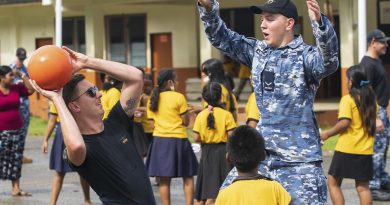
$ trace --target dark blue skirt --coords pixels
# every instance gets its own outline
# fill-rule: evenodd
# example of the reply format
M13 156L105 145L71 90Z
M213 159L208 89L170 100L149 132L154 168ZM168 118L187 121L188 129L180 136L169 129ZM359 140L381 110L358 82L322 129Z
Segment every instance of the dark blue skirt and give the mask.
M190 143L187 138L182 139L180 138L174 138L158 137L154 136L152 143L150 147L146 164L149 176L170 177L185 177L197 175L198 163L195 155L193 151Z
M220 143L218 144L202 144L202 151L196 184L195 189L195 199L199 200L216 199L220 188L230 170L232 169L232 165L228 164L226 160L226 143Z
M351 154L335 151L332 160L329 170L328 174L332 176L342 178L346 178L358 180L365 181L371 180L373 176L373 162L372 155Z
M65 145L63 139L60 123L56 123L55 134L54 141L53 139L52 147L50 155L50 159L49 168L58 172L63 173L70 172L72 171L68 164L63 160L62 155L64 148L65 150Z

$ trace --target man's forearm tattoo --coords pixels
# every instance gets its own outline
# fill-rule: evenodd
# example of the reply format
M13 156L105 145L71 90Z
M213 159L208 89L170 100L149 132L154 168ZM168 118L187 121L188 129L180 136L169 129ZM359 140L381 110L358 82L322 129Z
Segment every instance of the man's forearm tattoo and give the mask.
M130 98L130 99L126 101L126 108L125 106L124 111L130 116L131 114L132 116L136 108L138 103L138 99L136 98Z

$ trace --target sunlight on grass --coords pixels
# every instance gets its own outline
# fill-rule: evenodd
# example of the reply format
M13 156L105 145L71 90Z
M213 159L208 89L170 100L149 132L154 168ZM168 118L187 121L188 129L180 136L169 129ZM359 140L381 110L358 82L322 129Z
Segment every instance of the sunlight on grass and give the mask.
M322 150L325 151L334 150L334 149L339 137L339 135L335 135L337 136L334 136L325 141L325 143L322 147Z
M47 125L47 121L43 119L36 117L32 117L34 116L30 117L30 123L28 133L29 136L43 136Z
M191 143L194 143L193 137L193 133L192 128L188 128L186 129L188 138Z

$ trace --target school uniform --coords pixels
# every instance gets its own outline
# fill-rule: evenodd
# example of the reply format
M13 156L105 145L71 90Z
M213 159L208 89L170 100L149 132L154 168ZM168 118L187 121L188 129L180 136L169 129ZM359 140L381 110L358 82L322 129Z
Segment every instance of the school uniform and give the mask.
M251 120L254 121L259 122L260 117L260 113L256 103L255 94L253 93L249 96L248 101L245 107L246 117L246 123Z
M149 150L146 164L149 176L172 177L186 177L193 176L197 174L198 163L186 133L186 128L183 124L181 116L187 112L187 102L183 94L173 91L165 91L160 93L159 98L158 111L154 112L150 110L150 101L147 105L147 114L148 118L154 121L153 141Z
M207 119L210 112L207 108L199 113L195 120L193 131L199 134L202 144L202 151L196 184L195 193L195 198L198 200L205 200L209 198L216 198L219 188L220 187L231 168L227 163L225 158L226 154L226 144L228 135L227 132L237 127L232 114L230 112L218 107L214 107L213 112L215 124L215 129L210 129L207 125Z
M329 170L329 174L335 177L345 178L349 178L357 180L368 180L372 179L373 171L373 162L372 157L373 153L374 137L365 132L363 128L363 125L359 111L353 98L349 94L342 97L339 107L339 119L349 119L351 123L347 130L341 133L335 148L335 152Z
M59 122L60 122L59 116L58 118L57 116L57 121L55 127L55 135L52 144L52 146L50 154L49 169L52 170L62 173L72 172L71 168L70 168L68 162L64 161L62 156L63 154L63 150L65 149L65 145L63 139L61 127ZM53 103L51 101L50 106L49 113L52 115L58 115L57 111Z
M237 204L248 205L252 204L261 205L286 205L290 204L291 197L287 191L276 181L261 177L250 179L238 179L242 177L238 177L231 185L224 189L220 191L216 200L216 205L239 205Z
M154 130L153 126L148 119L147 114L148 113L144 113L141 117L135 117L133 121L141 123L144 130L145 134L147 138L147 146L149 147L150 144L152 140L153 134L153 130ZM150 96L143 94L143 97L147 99L146 101L149 102Z
M120 90L117 90L119 89L113 87L108 90L104 91L105 90L101 91L102 96L101 97L101 102L104 113L103 119L106 119L112 108L119 100L120 98Z

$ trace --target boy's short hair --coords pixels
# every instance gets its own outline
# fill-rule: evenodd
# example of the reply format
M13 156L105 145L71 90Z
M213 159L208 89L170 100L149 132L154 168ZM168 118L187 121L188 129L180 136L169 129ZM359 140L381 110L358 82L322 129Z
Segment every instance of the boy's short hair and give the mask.
M265 149L264 140L261 134L255 129L251 127L246 125L242 125L235 129L234 131L228 139L227 146L227 151L231 161L238 171L242 172L246 172L251 171L259 166L259 164L265 157Z

